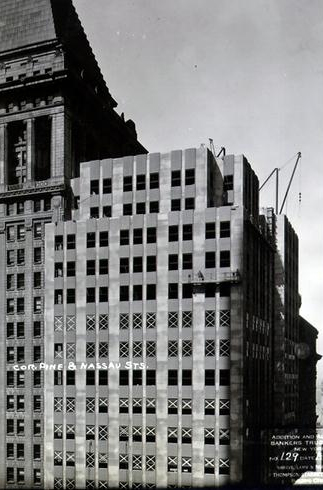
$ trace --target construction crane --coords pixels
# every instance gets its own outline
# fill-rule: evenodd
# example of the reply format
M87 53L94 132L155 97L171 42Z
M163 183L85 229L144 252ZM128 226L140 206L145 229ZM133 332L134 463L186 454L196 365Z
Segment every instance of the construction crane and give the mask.
M210 148L214 156L214 157L218 158L219 157L223 154L224 157L226 155L226 151L225 147L221 147L221 149L219 153L217 155L216 153L213 140L212 138L209 138Z
M301 158L301 152L298 152L296 161L289 181L283 200L280 209L279 209L279 197L278 193L279 187L279 171L282 169L277 167L273 169L273 170L261 186L260 185L259 191L261 191L263 187L264 187L274 174L275 174L276 178L275 195L275 209L276 215L282 213L292 182L298 165ZM299 203L301 200L301 195L299 192Z

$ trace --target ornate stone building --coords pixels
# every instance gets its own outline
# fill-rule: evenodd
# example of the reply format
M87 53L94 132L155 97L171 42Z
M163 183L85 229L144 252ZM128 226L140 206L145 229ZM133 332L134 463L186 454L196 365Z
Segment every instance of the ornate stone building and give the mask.
M75 11L70 0L24 0L20 1L2 0L0 4L0 168L0 307L3 317L3 327L0 332L0 419L3 429L0 434L0 485L43 485L43 372L14 372L13 364L39 363L44 357L44 241L45 223L70 218L74 203L69 180L79 174L79 161L105 157L115 157L146 152L137 140L134 122L125 122L115 111L116 103L109 92Z

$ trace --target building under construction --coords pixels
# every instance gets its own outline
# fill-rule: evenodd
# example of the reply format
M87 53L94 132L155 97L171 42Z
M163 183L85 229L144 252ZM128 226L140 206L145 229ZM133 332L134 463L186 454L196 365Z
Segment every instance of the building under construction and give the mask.
M276 215L271 208L260 214L258 180L245 157L221 154L217 157L204 147L162 154L148 154L137 138L134 123L119 116L70 0L25 0L18 2L3 0L0 5L0 244L0 305L5 325L0 334L0 420L4 429L0 435L0 487L64 489L215 486L233 482L268 482L269 436L279 423L283 428L297 425L304 395L299 391L299 367L295 349L299 341L298 251L297 238L285 217Z

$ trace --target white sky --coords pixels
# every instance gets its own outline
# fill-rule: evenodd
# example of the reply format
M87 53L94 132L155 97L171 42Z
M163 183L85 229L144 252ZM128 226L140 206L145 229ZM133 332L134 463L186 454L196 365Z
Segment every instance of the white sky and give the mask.
M135 121L140 141L151 152L163 152L175 149L199 146L212 137L216 146L225 146L228 153L245 154L262 183L274 167L290 162L281 172L281 190L285 190L298 150L303 154L301 167L296 174L287 205L287 214L300 238L300 290L303 302L301 313L320 331L323 303L323 239L322 235L323 185L321 168L323 152L323 0L73 0L110 91L119 104L117 110ZM274 187L269 185L263 195L262 205L274 205ZM318 348L323 355L323 334L320 334ZM298 193L302 192L302 203L298 202Z

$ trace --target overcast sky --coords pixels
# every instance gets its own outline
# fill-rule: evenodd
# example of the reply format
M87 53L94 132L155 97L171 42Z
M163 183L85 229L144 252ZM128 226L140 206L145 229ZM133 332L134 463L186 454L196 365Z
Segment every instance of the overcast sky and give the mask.
M150 152L154 152L198 146L212 138L217 147L225 146L227 153L245 154L262 183L276 165L280 167L289 162L281 172L281 190L285 191L298 150L303 156L287 202L287 214L300 238L300 290L303 302L301 313L321 331L323 304L323 245L322 232L323 188L322 173L323 141L323 0L77 0L73 0L111 93L118 103L117 111L136 122L139 139ZM262 205L274 205L274 187L269 185L263 194ZM323 328L319 340L319 349L323 355Z

